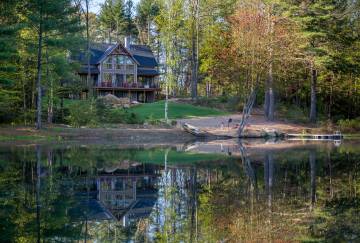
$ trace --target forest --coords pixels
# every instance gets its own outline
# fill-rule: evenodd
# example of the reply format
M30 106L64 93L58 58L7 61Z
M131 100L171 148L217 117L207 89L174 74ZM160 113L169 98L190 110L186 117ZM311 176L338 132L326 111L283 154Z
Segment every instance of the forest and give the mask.
M164 0L141 0L136 4L131 0L103 0L99 14L91 13L92 0L1 0L0 5L0 123L34 125L41 129L41 123L64 123L70 111L66 104L72 99L78 99L83 85L76 72L80 65L70 57L81 51L88 53L90 44L94 42L123 42L125 36L131 36L136 43L150 46L160 65L160 80L163 91L171 97L190 97L200 104L212 104L216 102L229 102L235 110L240 110L250 93L255 90L257 94L255 105L263 109L268 120L274 120L279 112L284 112L299 121L318 123L324 122L357 124L360 129L360 2L356 0ZM87 98L91 104L94 97L90 94Z

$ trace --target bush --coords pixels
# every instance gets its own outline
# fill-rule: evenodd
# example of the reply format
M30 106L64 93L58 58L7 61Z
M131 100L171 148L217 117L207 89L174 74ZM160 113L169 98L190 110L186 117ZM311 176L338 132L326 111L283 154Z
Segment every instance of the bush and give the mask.
M195 104L196 105L200 106L216 108L221 110L236 111L242 111L242 109L243 105L239 96L231 96L221 95L223 96L215 97L199 97Z
M360 130L360 117L359 117L355 119L347 119L339 120L337 123L337 124L342 132L359 132Z
M112 109L101 99L97 99L96 102L96 114L100 122L108 122L109 117L111 118L112 116L110 114Z
M143 124L144 121L137 115L136 114L132 112L128 112L127 110L121 109L110 109L106 114L106 115L104 118L104 122L111 123L116 123L135 124Z
M293 105L280 105L278 110L281 115L282 116L287 120L297 123L304 123L308 122L308 118L306 114L303 109L302 110L299 106Z
M69 113L70 113L67 119L71 125L76 127L85 126L94 126L96 125L98 121L97 116L97 110L94 101L83 100L85 101L80 101L73 103L69 105Z
M138 115L132 112L129 112L125 111L125 123L132 124L143 124L144 122Z
M153 114L149 114L151 115L146 118L147 123L151 124L152 125L157 125L161 124L161 120L159 119L154 118Z

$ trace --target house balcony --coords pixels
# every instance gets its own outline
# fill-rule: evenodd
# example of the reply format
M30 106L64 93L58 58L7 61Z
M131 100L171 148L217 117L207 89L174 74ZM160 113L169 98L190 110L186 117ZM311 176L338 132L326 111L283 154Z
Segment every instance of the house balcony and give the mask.
M103 82L96 84L94 87L95 90L104 90L114 91L112 90L121 91L161 91L161 89L159 85L155 83L148 84L138 83L124 83L116 84L109 82Z

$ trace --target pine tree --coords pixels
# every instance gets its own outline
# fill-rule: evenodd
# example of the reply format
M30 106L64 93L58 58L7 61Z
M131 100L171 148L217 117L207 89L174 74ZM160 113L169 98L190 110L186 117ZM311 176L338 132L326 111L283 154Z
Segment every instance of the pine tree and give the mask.
M19 103L19 95L14 88L16 82L17 70L16 65L16 61L18 57L17 45L16 44L17 34L20 27L18 20L15 13L16 11L17 3L13 1L9 0L5 0L0 2L0 121L8 120L13 119L16 114Z
M292 12L293 18L297 20L302 27L303 35L307 42L303 49L306 56L305 59L310 71L311 80L310 85L310 113L309 118L311 122L316 122L317 118L317 95L318 79L320 72L324 71L326 64L330 62L331 57L329 51L329 40L326 33L331 25L332 16L336 8L336 2L329 0L316 0L314 1L290 1L293 7Z
M37 40L37 63L36 86L37 92L36 125L37 130L42 128L42 91L43 89L42 84L43 66L44 46L48 47L53 44L54 45L59 44L59 38L60 36L67 40L71 39L72 33L79 31L79 20L76 15L77 11L71 0L30 0L25 2L23 8L25 18L26 16L27 27L34 30L36 32Z
M124 19L125 19L124 24L124 34L127 36L137 36L138 32L136 26L134 22L133 11L134 5L132 0L126 0L125 4Z
M139 33L139 39L141 43L145 43L150 46L152 41L152 38L151 27L155 18L159 14L160 8L157 2L156 1L148 0L141 0L137 6L136 22L137 22Z
M99 20L101 25L105 30L108 36L108 40L110 44L112 42L114 37L119 41L121 37L125 35L127 26L127 22L125 14L125 5L123 1L124 0L106 0L101 6L101 10L99 16Z

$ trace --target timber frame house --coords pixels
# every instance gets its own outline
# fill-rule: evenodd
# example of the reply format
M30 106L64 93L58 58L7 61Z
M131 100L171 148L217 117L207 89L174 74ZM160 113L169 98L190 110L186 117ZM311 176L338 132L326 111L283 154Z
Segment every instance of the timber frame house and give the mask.
M90 50L90 65L91 81L93 89L93 93L98 96L103 96L108 94L112 94L120 98L124 98L128 97L130 101L147 102L153 102L158 94L161 90L157 82L159 74L157 69L158 65L153 53L149 47L144 45L131 45L126 41L124 46L120 43L114 44L92 43ZM82 81L86 84L88 68L87 67L87 59L85 53L80 53L78 60L82 64L78 73ZM85 93L89 91L87 87Z

